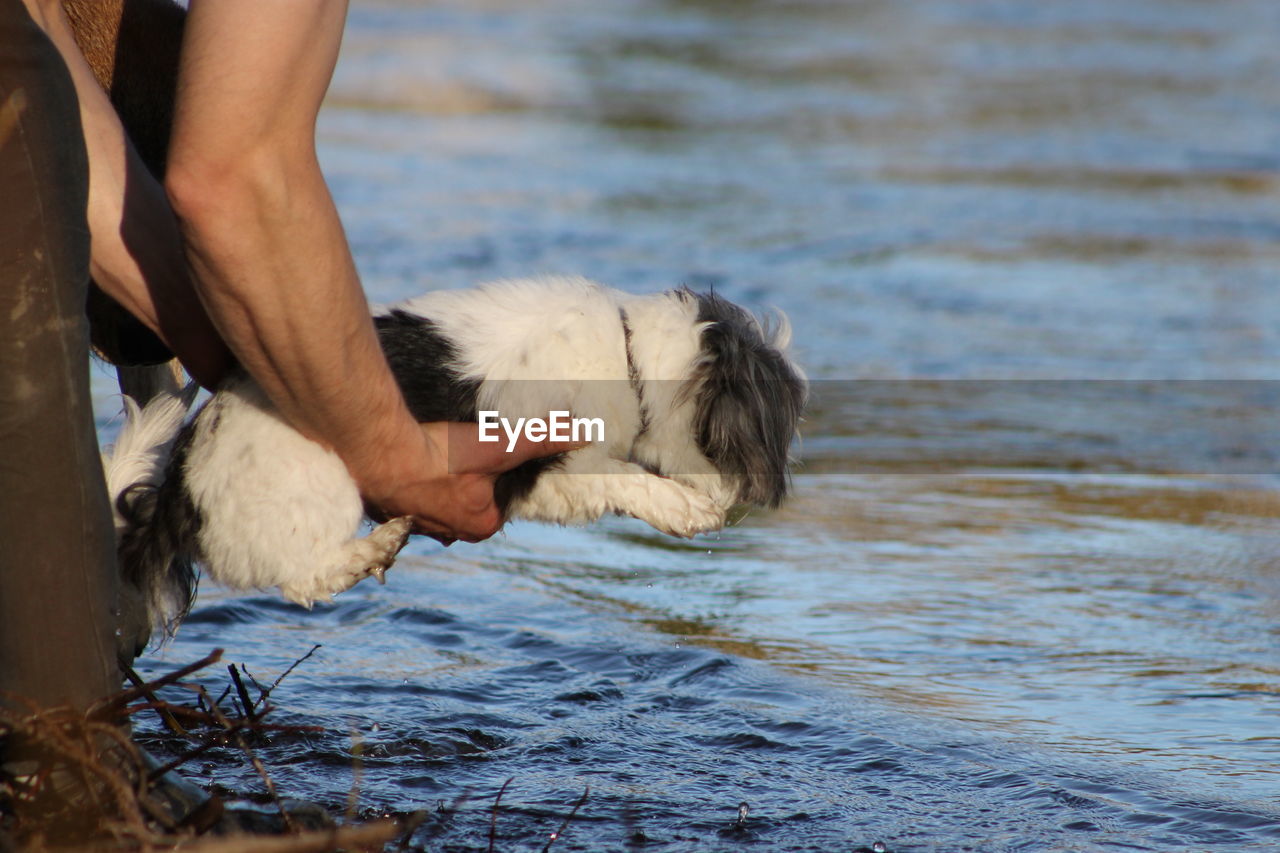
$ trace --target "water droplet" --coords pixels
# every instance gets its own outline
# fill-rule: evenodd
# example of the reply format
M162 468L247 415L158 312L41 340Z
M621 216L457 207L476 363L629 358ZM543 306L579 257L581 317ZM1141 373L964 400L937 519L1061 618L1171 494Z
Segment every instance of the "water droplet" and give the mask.
M871 845L871 850L875 853L887 853L887 847L883 842L877 841Z
M750 810L749 805L745 802L741 802L738 807L738 817L737 821L740 825L745 822L749 814Z

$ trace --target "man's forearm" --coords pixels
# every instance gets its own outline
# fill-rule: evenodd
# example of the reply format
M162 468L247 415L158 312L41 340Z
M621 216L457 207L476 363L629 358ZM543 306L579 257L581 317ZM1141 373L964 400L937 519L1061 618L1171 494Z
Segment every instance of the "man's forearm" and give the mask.
M390 502L415 477L446 472L406 407L381 352L350 251L314 150L315 121L337 58L346 12L345 0L191 0L188 15L166 185L181 224L196 285L218 329L244 365L295 427L339 452L369 500Z
M386 489L399 475L395 466L422 467L425 460L404 458L424 443L383 358L338 216L317 164L308 156L287 156L267 147L207 172L189 161L178 161L167 184L181 223L195 280L218 328L246 368L295 427L339 452L367 493Z

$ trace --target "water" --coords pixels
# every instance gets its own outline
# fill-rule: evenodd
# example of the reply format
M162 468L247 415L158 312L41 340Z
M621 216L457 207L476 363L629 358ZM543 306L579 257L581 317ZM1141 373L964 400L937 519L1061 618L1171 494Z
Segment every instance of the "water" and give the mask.
M1280 7L1268 0L786 2L697 0L518 3L358 3L320 131L323 158L372 300L538 272L580 273L639 292L685 283L789 314L815 391L791 502L713 537L682 544L622 518L579 531L519 524L482 546L412 545L382 588L368 583L309 613L267 594L236 596L208 587L176 641L144 664L155 672L221 647L265 681L319 642L324 646L275 692L279 722L322 723L328 734L275 740L259 749L281 791L344 810L354 787L361 815L458 805L426 821L414 840L428 848L486 850L494 797L510 777L496 820L497 850L542 849L589 785L591 794L551 849L987 850L1274 849L1280 845L1280 621L1280 473L1270 441L1280 367ZM230 751L191 769L196 778L260 797L259 777ZM98 377L104 435L111 435L109 383Z

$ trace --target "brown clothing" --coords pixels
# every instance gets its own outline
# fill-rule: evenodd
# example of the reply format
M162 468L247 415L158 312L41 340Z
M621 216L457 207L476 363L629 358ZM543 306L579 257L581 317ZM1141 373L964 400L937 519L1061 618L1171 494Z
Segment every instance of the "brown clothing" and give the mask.
M29 17L21 0L0 0L0 692L26 697L42 706L67 703L83 707L118 687L115 635L116 576L112 522L99 458L89 391L89 345L85 312L90 246L86 215L88 188L87 158L73 82L57 50Z

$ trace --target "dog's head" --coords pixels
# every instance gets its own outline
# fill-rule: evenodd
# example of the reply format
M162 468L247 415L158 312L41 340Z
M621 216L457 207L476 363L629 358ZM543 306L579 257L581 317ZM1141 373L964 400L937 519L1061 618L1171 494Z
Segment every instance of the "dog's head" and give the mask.
M694 401L694 432L699 449L724 477L737 482L737 502L776 507L789 490L789 452L807 396L807 383L801 371L786 355L791 333L785 317L780 314L774 324L762 324L749 312L713 293L702 294L684 290L681 296L696 301L701 351L683 393Z

